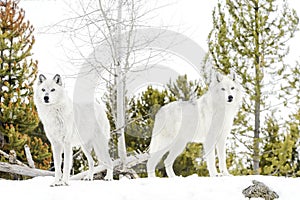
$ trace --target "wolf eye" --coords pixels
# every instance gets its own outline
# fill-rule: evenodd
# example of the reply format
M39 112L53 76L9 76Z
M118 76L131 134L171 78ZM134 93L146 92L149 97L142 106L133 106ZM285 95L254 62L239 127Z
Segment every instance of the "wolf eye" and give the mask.
M45 92L45 90L46 89L42 88L42 91Z
M51 88L51 92L54 92L55 91L54 87L52 90Z
M222 91L225 91L225 88L221 88Z
M232 87L231 86L231 90L234 90L236 88Z

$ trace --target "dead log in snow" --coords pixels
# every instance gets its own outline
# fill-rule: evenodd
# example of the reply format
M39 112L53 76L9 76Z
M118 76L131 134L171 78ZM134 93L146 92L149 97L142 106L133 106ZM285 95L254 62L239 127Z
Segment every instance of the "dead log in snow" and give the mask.
M31 168L27 166L13 165L8 163L0 162L0 171L8 173L12 173L31 177L44 176L54 176L54 172L39 169ZM127 157L126 162L126 168L130 168L145 161L149 158L149 154L139 154L135 156L131 156ZM82 179L86 176L88 172L86 171L75 175L71 177L71 180L80 180ZM102 172L102 171L106 170L106 167L101 165L94 168L94 172L97 173ZM114 163L114 167L118 169L121 165L121 163L120 159L118 159L113 162Z
M126 158L126 162L125 166L129 169L134 166L139 164L149 159L149 154L147 153L144 154L138 154L134 156L130 156ZM85 171L78 174L74 175L69 179L73 180L80 180L84 178L88 173L88 171ZM102 165L94 168L94 173L98 173L103 171L106 170L106 167ZM113 164L115 169L116 169L120 168L121 164L121 160L119 159L118 159L113 162ZM128 173L131 173L131 170L129 170Z
M22 166L18 165L13 165L8 163L0 162L0 171L4 172L17 174L27 176L33 177L42 176L54 176L54 172L49 171L45 170L36 169Z

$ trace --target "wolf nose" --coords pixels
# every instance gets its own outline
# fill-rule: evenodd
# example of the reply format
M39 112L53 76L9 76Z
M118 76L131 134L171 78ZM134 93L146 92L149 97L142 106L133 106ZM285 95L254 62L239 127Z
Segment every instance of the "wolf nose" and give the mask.
M228 102L232 102L233 101L233 97L234 96L230 95L228 97Z
M44 96L44 101L47 103L49 103L49 96Z

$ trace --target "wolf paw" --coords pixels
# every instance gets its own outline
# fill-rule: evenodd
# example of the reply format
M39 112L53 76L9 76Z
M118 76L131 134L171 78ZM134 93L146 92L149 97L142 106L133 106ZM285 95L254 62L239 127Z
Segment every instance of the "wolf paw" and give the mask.
M225 175L222 173L218 173L214 176L217 177L223 177Z
M104 181L112 181L114 179L111 177L104 177Z
M68 186L69 184L63 181L56 181L50 185L50 187L63 186Z
M112 181L113 179L113 171L108 169L106 174L104 178L105 181Z
M219 177L232 176L230 173L217 173L217 175L216 173L214 177Z
M233 176L227 171L228 170L224 171L221 173L223 177L224 176Z
M82 179L85 181L93 181L93 176L89 175L86 176Z

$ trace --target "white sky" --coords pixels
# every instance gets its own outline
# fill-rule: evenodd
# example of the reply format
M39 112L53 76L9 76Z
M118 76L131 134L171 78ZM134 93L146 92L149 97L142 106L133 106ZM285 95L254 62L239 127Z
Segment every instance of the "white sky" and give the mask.
M68 14L66 10L68 1L58 0L22 0L20 5L26 10L26 18L29 19L36 29L36 43L34 47L35 58L39 60L39 68L42 73L58 73L53 71L53 67L59 67L62 73L64 73L62 68L67 64L62 59L64 60L64 50L60 45L61 39L58 35L40 34L39 33L40 28L49 25L53 24L65 18L66 14ZM193 0L163 0L164 4L170 3L170 5L159 10L152 24L158 26L162 24L168 26L176 31L180 30L180 31L194 40L204 49L206 49L206 40L208 33L211 28L211 11L216 1L216 0L205 1ZM200 2L206 2L204 4Z
M74 71L69 70L73 68L68 61L64 48L61 45L61 41L68 38L62 38L57 34L48 34L40 33L41 28L55 23L65 18L68 13L68 2L75 2L71 0L21 0L20 6L25 9L26 17L36 29L35 35L36 37L36 43L34 47L34 59L39 60L39 69L41 73L52 75L58 73L65 75L74 74ZM170 3L170 5L159 10L151 23L154 25L158 26L162 24L168 26L175 31L179 31L195 41L205 50L207 50L207 36L212 27L212 9L217 4L217 0L163 0L159 1L155 0L150 0L154 2L158 2L163 4ZM298 32L296 36L291 42L289 60L290 64L294 64L296 60L300 60L299 56L300 32ZM295 8L300 16L300 5L298 0L290 0L289 3L292 8Z

